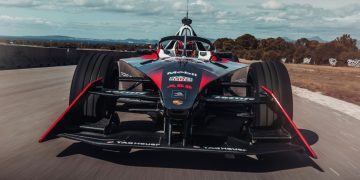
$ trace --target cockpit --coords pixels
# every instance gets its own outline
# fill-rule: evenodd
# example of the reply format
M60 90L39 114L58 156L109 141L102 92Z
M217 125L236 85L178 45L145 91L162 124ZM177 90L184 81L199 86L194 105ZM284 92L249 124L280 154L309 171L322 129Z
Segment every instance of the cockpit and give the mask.
M174 57L190 57L202 59L207 60L209 60L211 56L211 51L215 50L211 42L207 39L195 36L170 36L162 38L159 42L158 46L159 52L159 57L161 58Z

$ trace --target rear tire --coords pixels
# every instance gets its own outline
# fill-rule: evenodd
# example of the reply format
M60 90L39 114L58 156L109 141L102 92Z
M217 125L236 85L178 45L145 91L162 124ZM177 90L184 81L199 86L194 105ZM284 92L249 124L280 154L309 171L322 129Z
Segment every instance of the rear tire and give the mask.
M87 84L99 78L103 78L102 83L104 88L113 89L118 89L119 84L118 77L119 71L114 56L110 53L94 53L82 57L79 62L75 70L71 86L70 93L69 104L74 100ZM114 112L116 104L116 99L109 98L91 94L86 98L82 99L74 108L74 114L78 119L82 121L95 122L99 120L103 117L107 117Z
M285 66L281 62L275 61L267 61L265 62L260 62L254 63L250 65L247 80L248 83L252 85L253 89L247 88L247 96L251 96L258 97L262 91L261 86L264 86L271 90L278 97L280 102L288 113L292 119L293 113L293 105L291 84L288 72ZM253 112L255 115L255 120L253 124L254 127L277 128L281 127L283 123L281 118L278 118L277 114L274 110L274 107L264 104L259 105L254 105Z

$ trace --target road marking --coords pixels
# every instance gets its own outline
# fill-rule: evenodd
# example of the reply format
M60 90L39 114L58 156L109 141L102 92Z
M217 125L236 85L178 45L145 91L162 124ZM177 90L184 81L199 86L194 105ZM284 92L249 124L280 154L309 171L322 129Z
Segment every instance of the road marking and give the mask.
M356 147L352 147L350 148L357 152L359 152L359 149L355 148Z
M340 135L341 134L347 137L354 138L355 138L355 136L351 134L346 132L340 131Z
M329 168L332 172L338 176L340 176L340 174L332 168Z
M357 168L354 164L349 161L348 160L348 164L354 168L354 169L358 169Z

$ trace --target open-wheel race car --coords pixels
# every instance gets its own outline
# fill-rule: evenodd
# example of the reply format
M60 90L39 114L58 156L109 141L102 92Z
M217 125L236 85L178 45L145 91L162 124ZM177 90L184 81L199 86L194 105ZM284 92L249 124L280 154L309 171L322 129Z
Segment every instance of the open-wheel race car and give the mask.
M130 150L132 148L143 149L166 150L239 154L244 155L260 155L290 151L304 151L316 159L315 153L292 120L293 112L292 90L289 76L286 67L279 61L256 62L250 65L239 63L237 58L230 53L217 53L211 41L197 36L192 28L190 19L184 18L182 27L176 35L162 38L157 45L156 50L142 50L143 56L124 59L118 59L111 53L90 54L82 58L76 68L71 85L70 96L70 105L65 111L40 138L40 142L56 137L62 137L86 143L106 149ZM128 121L123 121L120 112L128 112L149 115L149 123L138 123L138 128L127 126Z

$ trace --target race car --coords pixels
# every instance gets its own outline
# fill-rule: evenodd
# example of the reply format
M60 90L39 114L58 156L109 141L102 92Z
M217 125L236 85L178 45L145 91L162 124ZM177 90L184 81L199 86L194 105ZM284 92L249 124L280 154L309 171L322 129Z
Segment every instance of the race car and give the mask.
M132 148L141 149L185 151L216 153L224 153L246 155L263 155L291 151L307 152L312 158L318 158L307 141L296 126L292 119L293 113L293 104L290 78L286 68L281 62L277 61L256 62L249 65L241 63L232 53L217 52L211 41L204 38L198 37L191 26L192 20L186 17L182 21L183 25L175 35L161 38L154 50L139 50L143 55L138 57L119 59L110 53L89 54L81 59L75 70L71 85L69 106L40 138L39 142L58 137L71 139L106 149L115 149L127 152ZM121 112L127 112L143 114L149 117L149 122L139 121L136 128L128 126L129 121L122 121Z

